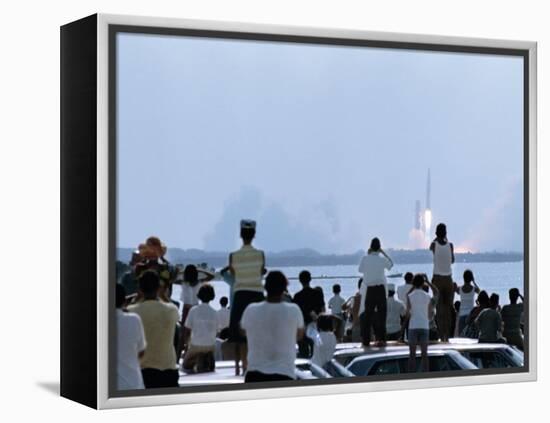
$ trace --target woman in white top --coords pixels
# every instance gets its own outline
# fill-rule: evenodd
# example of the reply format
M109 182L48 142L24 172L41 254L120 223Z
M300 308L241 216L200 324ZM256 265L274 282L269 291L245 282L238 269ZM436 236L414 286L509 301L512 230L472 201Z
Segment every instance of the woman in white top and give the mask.
M466 320L473 309L475 304L475 296L481 291L474 279L473 271L466 269L463 275L464 285L459 288L457 286L456 292L460 297L460 305L458 323L458 333L459 337L466 325Z
M215 292L213 288L210 284L206 283L201 286L197 294L202 304L192 307L188 314L185 324L186 330L190 332L190 340L188 349L186 350L182 366L183 371L190 373L197 373L210 371L214 371L215 367L214 355L217 329L217 316L216 312L209 304L215 297Z
M426 283L432 289L434 297L438 295L438 289L429 282L425 274L416 274L412 280L413 290L407 295L407 315L409 320L408 325L408 339L410 352L409 359L409 372L416 372L416 348L418 344L421 349L421 365L422 371L429 372L429 365L427 352L429 339L429 335L430 319L433 313L433 307L430 295L422 289Z
M445 224L441 223L436 226L436 237L429 247L432 252L434 261L432 284L439 289L439 298L436 310L436 321L440 338L443 342L447 342L452 332L452 324L453 302L455 289L452 278L452 265L455 261L453 244L447 240L447 230Z

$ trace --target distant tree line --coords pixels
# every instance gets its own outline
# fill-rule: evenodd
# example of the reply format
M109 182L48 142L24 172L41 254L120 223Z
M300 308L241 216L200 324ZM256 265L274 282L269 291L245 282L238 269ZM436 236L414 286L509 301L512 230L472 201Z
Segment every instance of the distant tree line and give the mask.
M356 265L365 251L359 251L349 254L322 254L312 249L298 249L273 253L266 252L266 263L268 267L298 266L321 266L344 265ZM228 256L229 252L210 252L197 249L184 250L177 248L169 248L167 257L172 264L207 263L211 267L219 268L227 265ZM518 262L523 260L523 254L518 252L485 252L481 253L456 253L456 262L466 262L470 263L483 262ZM396 264L417 264L432 263L432 253L428 250L390 250L388 252ZM117 261L128 264L133 250L128 248L117 248Z

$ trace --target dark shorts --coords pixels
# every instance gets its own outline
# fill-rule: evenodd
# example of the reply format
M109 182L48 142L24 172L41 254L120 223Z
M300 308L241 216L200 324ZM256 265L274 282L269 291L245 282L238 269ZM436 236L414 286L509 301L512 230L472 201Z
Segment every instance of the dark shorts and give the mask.
M145 388L159 388L174 387L178 387L179 373L177 369L162 370L150 368L142 369L142 374L144 382Z
M427 344L429 340L429 330L427 329L409 329L408 332L408 341L409 345L414 345Z
M389 333L386 334L386 340L389 341L396 341L402 336L402 332L400 331L397 332Z
M264 301L264 294L260 292L242 290L234 293L233 300L230 310L229 339L230 342L239 342L243 343L246 342L246 337L241 334L240 322L245 309L249 304Z
M257 371L247 371L245 378L245 383L254 382L274 381L295 380L286 375L276 374L267 374Z

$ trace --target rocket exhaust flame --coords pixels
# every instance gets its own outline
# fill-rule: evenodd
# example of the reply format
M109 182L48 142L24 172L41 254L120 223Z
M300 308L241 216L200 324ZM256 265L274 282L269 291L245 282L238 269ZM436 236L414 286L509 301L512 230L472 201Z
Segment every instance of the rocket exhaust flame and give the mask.
M430 233L432 221L432 213L430 209L426 209L424 212L424 224L426 237L428 238L430 237Z

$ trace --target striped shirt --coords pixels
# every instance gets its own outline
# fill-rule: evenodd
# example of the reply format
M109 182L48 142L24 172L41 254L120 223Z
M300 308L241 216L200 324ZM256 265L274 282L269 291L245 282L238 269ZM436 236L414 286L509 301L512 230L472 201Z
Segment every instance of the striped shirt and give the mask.
M262 272L264 265L264 255L263 251L256 249L250 245L244 245L237 251L231 253L231 265L233 269L235 280L233 287L233 291L235 292L243 290L261 292L263 293L262 276Z

